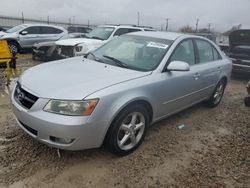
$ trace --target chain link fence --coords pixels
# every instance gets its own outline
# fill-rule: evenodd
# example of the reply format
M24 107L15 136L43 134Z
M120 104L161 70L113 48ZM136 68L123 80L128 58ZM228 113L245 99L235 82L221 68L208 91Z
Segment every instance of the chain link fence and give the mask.
M60 26L65 27L65 28L69 26L82 26L95 27L95 25L89 25L89 22L88 24L78 23L72 23L70 18L68 22L63 22L51 20L50 20L48 16L47 19L41 20L43 19L36 19L20 17L1 16L0 16L0 27L2 27L6 29L10 28L17 25L25 23L33 23L48 24Z

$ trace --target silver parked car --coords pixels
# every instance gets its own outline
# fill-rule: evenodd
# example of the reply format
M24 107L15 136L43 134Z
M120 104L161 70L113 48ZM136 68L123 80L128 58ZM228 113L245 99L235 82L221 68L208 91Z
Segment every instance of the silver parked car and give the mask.
M232 63L220 50L215 44L202 37L174 33L154 32L137 32L117 37L84 57L77 57L39 65L28 70L19 78L13 90L11 99L13 104L13 110L19 125L26 133L43 143L58 148L69 150L78 150L101 147L104 143L110 151L120 155L125 155L134 151L142 142L149 125L198 103L202 102L211 107L217 106L220 102L231 73Z
M64 28L57 26L48 25L44 24L21 24L3 32L0 32L0 40L2 39L7 40L10 49L12 53L16 53L23 49L32 48L32 47L35 43L51 41L55 41L62 37L64 35L68 33Z

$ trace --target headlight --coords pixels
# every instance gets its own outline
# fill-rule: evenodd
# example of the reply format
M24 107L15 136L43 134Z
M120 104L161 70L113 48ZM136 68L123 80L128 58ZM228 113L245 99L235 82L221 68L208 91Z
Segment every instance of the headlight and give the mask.
M75 51L78 53L84 54L88 52L89 50L88 45L84 44L79 44L75 46Z
M81 52L83 47L81 46L75 46L76 53L77 52Z
M76 101L70 101L54 100L50 100L46 106L44 107L44 111L52 113L60 114L64 115L77 116L89 116L94 110L98 102L98 99L92 99L94 100Z

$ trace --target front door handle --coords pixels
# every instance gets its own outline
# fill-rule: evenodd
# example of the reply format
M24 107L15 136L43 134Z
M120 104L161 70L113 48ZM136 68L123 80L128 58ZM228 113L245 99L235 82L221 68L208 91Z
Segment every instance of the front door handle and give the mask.
M220 72L222 71L222 67L217 67L217 71Z
M200 73L196 72L198 73L195 73L193 77L194 77L195 80L198 80L200 76Z

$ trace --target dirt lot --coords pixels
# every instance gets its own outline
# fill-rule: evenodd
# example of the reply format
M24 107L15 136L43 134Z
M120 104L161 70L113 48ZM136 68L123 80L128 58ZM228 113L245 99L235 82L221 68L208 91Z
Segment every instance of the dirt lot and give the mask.
M246 91L245 86L248 79L240 78L233 78L227 88L222 102L217 108L209 109L201 105L196 106L160 122L151 127L142 146L134 153L125 157L117 157L107 152L104 148L75 152L61 151L61 158L58 157L56 149L50 148L37 142L22 131L17 125L12 114L8 96L5 92L0 92L0 187L9 187L13 188L20 187L30 188L37 187L52 187L59 188L73 187L77 188L82 187L119 187L123 188L134 187L250 187L250 108L245 107L243 103L243 99L246 95ZM184 129L178 129L178 124L185 124Z

